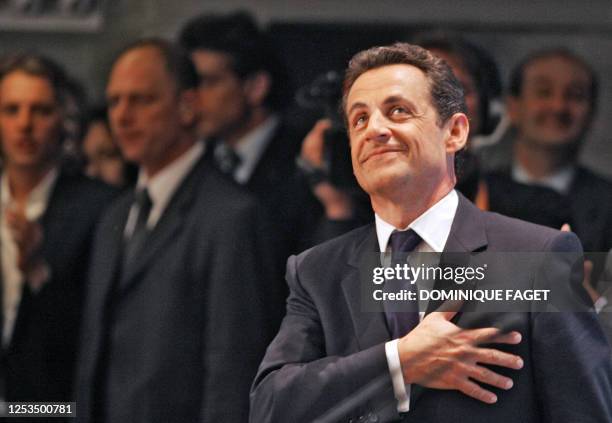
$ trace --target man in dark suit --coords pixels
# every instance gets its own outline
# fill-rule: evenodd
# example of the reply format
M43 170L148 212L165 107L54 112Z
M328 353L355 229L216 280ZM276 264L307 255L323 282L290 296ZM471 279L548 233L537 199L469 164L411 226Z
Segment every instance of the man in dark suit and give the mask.
M281 270L289 254L301 251L309 242L310 231L322 213L304 181L296 172L295 159L305 132L292 123L281 113L287 106L288 86L285 66L274 53L270 42L251 16L244 12L221 15L201 15L190 20L181 31L179 37L180 43L191 55L201 79L199 89L199 105L201 114L198 125L199 136L215 146L208 152L214 164L238 183L244 186L258 198L268 210L276 223L275 230L281 241Z
M17 55L5 59L0 68L0 121L3 165L0 185L1 213L0 233L2 318L0 327L1 339L1 369L2 397L8 401L69 401L71 396L78 330L86 269L95 222L106 204L114 196L111 189L77 174L71 174L61 168L60 159L66 77L62 69L49 59L35 55Z
M126 48L114 62L106 91L111 127L126 158L138 164L140 172L136 188L113 204L99 226L95 242L82 336L77 383L78 418L83 422L150 422L245 421L248 413L248 386L275 324L270 317L270 309L276 306L277 282L269 277L271 247L257 235L266 230L257 203L248 195L203 161L203 146L195 136L197 75L189 58L169 43L154 39L140 41Z
M334 422L338 421L361 422L405 421L416 422L519 422L611 421L612 417L612 371L608 346L592 313L498 313L416 310L398 313L385 305L384 312L369 311L362 301L361 271L376 251L396 254L409 251L464 252L476 257L479 252L581 251L575 236L481 211L455 192L454 154L466 144L468 128L462 89L446 64L422 48L406 44L389 45L360 52L351 61L345 77L343 102L350 140L353 168L359 184L370 196L377 222L290 258L286 275L290 288L286 317L277 336L268 349L251 390L251 422ZM505 276L519 289L540 283L535 266L528 264ZM580 290L578 285L562 285L561 289Z
M513 145L513 158L506 168L488 175L486 179L489 190L489 210L559 229L563 223L569 223L587 251L607 252L612 246L612 183L578 164L580 149L595 114L598 90L597 77L592 68L581 58L569 51L562 49L549 49L533 53L522 61L512 72L507 103L508 114L516 133Z

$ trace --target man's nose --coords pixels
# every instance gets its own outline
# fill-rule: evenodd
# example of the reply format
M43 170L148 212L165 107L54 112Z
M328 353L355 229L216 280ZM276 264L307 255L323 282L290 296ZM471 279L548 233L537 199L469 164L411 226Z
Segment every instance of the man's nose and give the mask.
M371 141L380 142L387 142L391 136L391 131L388 125L388 121L383 114L379 112L375 112L369 117L368 126L367 130L366 135L367 140Z
M119 99L113 106L110 114L110 118L115 121L115 125L123 126L129 122L131 118L132 113L131 112L131 108L129 102L125 99Z
M550 97L549 102L549 107L556 112L561 113L565 112L569 109L570 102L563 93L556 93Z
M26 131L31 129L32 128L33 120L33 116L32 111L26 108L21 108L18 113L17 117L17 121L19 129Z

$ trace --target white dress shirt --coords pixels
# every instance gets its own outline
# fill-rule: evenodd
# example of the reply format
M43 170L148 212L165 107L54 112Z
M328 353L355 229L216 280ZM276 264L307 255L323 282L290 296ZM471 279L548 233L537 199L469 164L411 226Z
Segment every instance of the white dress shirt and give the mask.
M568 193L575 174L575 166L567 166L550 175L548 175L542 178L533 178L518 162L514 162L512 169L512 179L517 182L527 185L533 185L540 186L552 189L557 192L564 195Z
M376 231L380 252L390 252L389 240L393 231L405 231L411 229L421 237L422 241L416 248L415 252L442 252L447 241L458 206L459 199L455 190L451 190L448 194L416 219L405 228L396 228L375 214ZM410 407L410 386L404 383L398 351L398 339L385 343L385 350L395 396L398 402L397 407L398 412L408 412ZM421 320L424 314L420 312Z
M12 336L22 294L23 283L25 278L17 264L18 258L18 248L6 221L6 211L14 205L7 174L3 173L1 179L0 194L1 214L0 233L3 288L3 299L2 303L4 318L3 322L2 343L5 346L9 344ZM30 221L38 220L44 213L47 207L50 196L58 176L58 168L52 168L30 193L25 206L25 217Z
M201 142L196 142L192 147L152 177L148 178L145 172L141 169L137 180L136 190L147 189L152 205L147 222L147 228L152 229L158 222L173 195L189 172L191 171L204 152L204 144ZM136 208L132 207L129 214L124 233L125 238L129 238L134 230L136 223L138 213Z

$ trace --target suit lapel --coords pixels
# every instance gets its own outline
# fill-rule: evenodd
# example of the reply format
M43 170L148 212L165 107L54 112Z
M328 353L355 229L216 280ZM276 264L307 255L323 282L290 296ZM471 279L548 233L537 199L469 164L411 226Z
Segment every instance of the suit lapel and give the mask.
M465 253L471 253L484 250L488 243L486 233L486 228L483 221L483 212L476 207L472 203L459 193L459 203L444 250L440 258L440 267L446 267L465 266L469 264L469 256ZM437 280L433 289L440 290L448 289L455 284L451 281L443 281ZM429 301L426 314L436 310L442 303L438 301Z
M371 225L361 238L356 240L354 249L349 255L346 271L341 283L353 324L359 347L362 350L376 344L390 340L390 334L386 324L384 315L381 307L381 312L370 312L362 310L362 290L361 283L367 275L360 273L369 270L371 276L371 269L376 266L381 266L376 254L378 250L374 225Z

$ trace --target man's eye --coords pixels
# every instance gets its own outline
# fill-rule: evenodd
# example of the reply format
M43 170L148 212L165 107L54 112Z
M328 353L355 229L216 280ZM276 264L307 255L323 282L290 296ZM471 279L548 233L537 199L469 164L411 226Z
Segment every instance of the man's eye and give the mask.
M18 110L18 106L14 105L6 105L1 108L1 112L5 115L13 115L17 114Z
M571 101L578 102L585 102L589 100L588 90L579 88L574 88L569 90L566 94L567 98Z
M132 103L135 105L148 105L154 102L155 100L155 96L151 95L144 94L140 95L135 95L132 99Z
M353 121L353 127L358 127L362 126L366 123L367 119L367 116L365 115L358 115Z
M407 113L407 109L404 109L406 108L400 106L396 106L391 109L391 115L396 115L405 114Z

